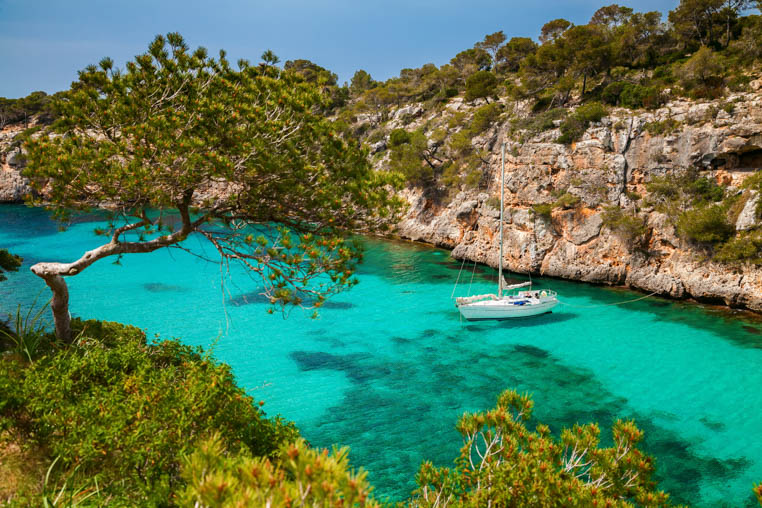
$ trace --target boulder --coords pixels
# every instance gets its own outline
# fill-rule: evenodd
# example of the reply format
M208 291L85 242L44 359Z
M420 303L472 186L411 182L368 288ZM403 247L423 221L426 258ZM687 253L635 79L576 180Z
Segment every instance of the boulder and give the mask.
M396 121L400 121L406 117L416 117L423 113L423 107L417 104L407 106L399 108L394 114L392 118Z
M387 144L386 140L381 140L377 142L370 145L370 152L371 154L375 154L383 151L387 149Z

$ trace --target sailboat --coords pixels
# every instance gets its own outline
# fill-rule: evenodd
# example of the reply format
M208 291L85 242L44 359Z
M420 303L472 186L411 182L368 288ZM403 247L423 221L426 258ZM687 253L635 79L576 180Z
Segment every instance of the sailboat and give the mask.
M487 294L456 298L456 305L463 317L468 320L505 319L533 316L550 312L558 303L557 292L549 290L532 290L532 281L511 285L507 285L503 277L503 223L504 207L505 143L503 143L501 153L501 198L500 202L499 255L498 289L497 294ZM519 289L526 287L530 289L519 291Z

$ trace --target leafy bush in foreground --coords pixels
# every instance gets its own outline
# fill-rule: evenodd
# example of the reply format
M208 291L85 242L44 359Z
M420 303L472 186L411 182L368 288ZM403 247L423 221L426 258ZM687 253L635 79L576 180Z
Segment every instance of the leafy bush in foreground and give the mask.
M407 504L412 507L557 506L630 506L634 503L645 506L668 506L668 495L658 490L650 479L654 469L652 459L637 448L644 434L630 421L617 421L613 429L613 447L599 448L599 430L596 424L578 425L563 431L559 439L551 437L549 427L540 424L534 432L525 426L531 415L533 404L529 396L507 390L499 396L496 408L483 412L463 415L456 426L465 441L453 468L438 468L428 461L422 464L416 478L419 487ZM227 454L216 440L206 443L186 461L183 474L188 486L181 499L186 506L224 507L241 506L289 506L289 498L298 506L376 506L375 502L368 499L369 490L364 473L349 473L345 450L336 450L330 455L305 448L302 441L282 448L282 461L279 466L266 459L252 459L242 454Z
M243 454L228 456L219 438L215 436L201 445L185 462L182 474L188 485L180 500L183 506L223 507L257 506L294 506L327 507L331 506L354 507L379 507L378 503L369 496L372 489L366 480L366 471L349 471L348 448L334 449L330 456L327 449L319 450L311 448L302 440L280 447L280 461L274 461L264 457L254 458Z
M412 504L421 507L439 506L439 499L450 499L453 506L629 506L633 503L646 506L668 506L668 495L658 490L651 479L654 469L652 459L637 448L644 434L630 421L617 421L613 427L613 447L599 448L600 430L596 424L579 425L563 430L559 439L554 438L546 425L538 424L535 431L530 431L525 424L531 417L533 403L530 396L507 390L498 397L496 408L485 412L463 414L456 427L463 437L464 445L454 468L436 468L429 462L423 463L417 476L418 487Z
M37 491L18 492L10 501L13 506L182 506L207 507L262 506L377 507L364 470L351 470L346 449L321 450L310 448L293 427L278 420L267 420L241 388L236 387L229 368L201 355L199 350L170 341L148 346L140 329L112 323L74 321L78 339L73 345L28 363L9 355L0 356L0 455L7 435L33 452L22 456L51 464ZM423 462L416 477L418 488L405 504L416 507L547 506L669 506L669 497L652 482L653 460L637 448L644 434L630 421L617 421L613 428L613 446L601 449L597 424L577 425L554 437L547 426L538 423L534 432L527 427L534 406L529 396L507 390L499 396L495 409L461 416L456 427L465 441L452 469ZM762 504L762 485L753 489Z
M88 321L74 323L80 339L73 345L28 364L5 355L0 360L0 430L5 428L16 442L45 451L51 463L57 460L51 482L68 484L71 490L96 483L102 499L117 505L173 505L175 493L181 486L180 457L191 451L198 441L216 432L227 448L260 456L273 456L282 442L291 442L299 435L294 427L278 419L268 420L242 388L237 386L229 367L201 354L200 350L172 341L149 345L140 329L117 324Z

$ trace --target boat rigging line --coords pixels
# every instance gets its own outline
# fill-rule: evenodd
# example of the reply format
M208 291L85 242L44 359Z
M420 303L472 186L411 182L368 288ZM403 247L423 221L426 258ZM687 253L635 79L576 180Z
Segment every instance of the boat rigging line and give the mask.
M455 298L454 297L455 292L457 288L459 281L466 259L465 257L464 257L460 268L458 276L451 295L451 299Z
M607 304L587 305L578 305L566 303L558 299L559 304L569 307L576 308L584 308L588 309L601 307L614 306L635 302L646 299L655 295L660 292L656 291L649 294L633 299L620 302L611 303Z

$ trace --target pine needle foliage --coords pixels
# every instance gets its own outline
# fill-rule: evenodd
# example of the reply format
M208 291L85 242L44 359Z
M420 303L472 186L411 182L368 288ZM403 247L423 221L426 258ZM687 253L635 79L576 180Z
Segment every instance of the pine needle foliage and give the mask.
M202 47L192 51L178 33L157 37L145 52L119 70L108 57L82 71L70 90L57 105L63 115L55 124L27 143L28 165L25 174L41 190L58 218L65 219L71 210L86 209L106 203L112 211L110 227L100 233L111 239L109 246L74 266L50 264L34 272L46 279L73 275L103 256L148 251L179 244L192 234L209 241L224 263L237 262L260 277L264 293L274 305L319 306L324 297L352 284L354 267L361 254L358 245L347 239L347 232L383 230L399 204L389 193L389 186L397 182L393 174L372 171L366 152L343 139L335 125L317 112L325 99L316 85L270 65L252 66L241 60L235 69L222 52L215 60ZM167 214L175 214L176 220L165 220Z

